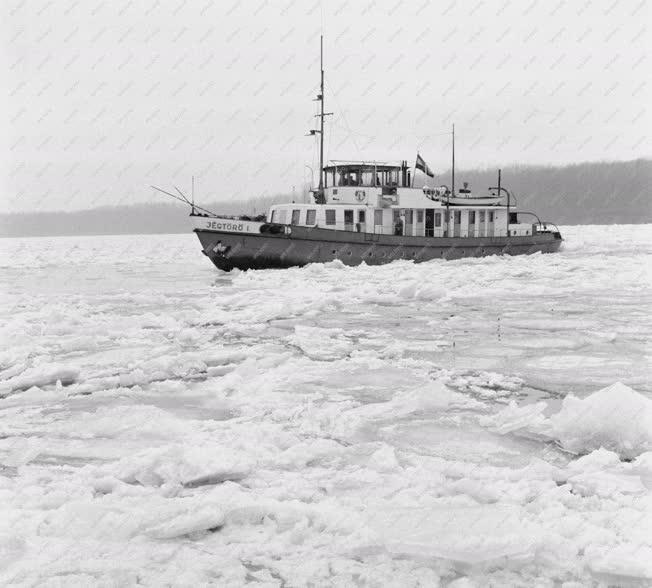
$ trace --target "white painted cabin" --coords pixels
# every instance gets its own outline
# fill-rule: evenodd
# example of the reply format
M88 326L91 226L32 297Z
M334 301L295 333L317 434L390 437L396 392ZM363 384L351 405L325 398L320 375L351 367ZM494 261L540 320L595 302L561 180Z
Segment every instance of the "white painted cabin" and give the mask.
M398 165L359 163L329 166L324 168L326 182L323 192L324 203L317 204L295 203L273 205L269 210L267 221L271 223L306 226L316 226L321 228L382 234L428 237L487 237L507 235L507 207L496 203L496 199L486 198L491 203L485 206L448 206L449 218L447 223L446 194L450 194L446 187L435 188L427 186L417 188L412 186L411 175L405 161ZM527 223L514 223L514 216L508 232L511 236L532 234L534 225ZM510 211L513 215L516 211L510 207Z

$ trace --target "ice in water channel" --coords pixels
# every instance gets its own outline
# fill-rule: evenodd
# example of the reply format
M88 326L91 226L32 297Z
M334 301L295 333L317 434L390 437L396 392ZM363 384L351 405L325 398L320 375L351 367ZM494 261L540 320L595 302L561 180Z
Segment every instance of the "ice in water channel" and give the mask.
M566 244L559 254L348 268L338 262L287 270L221 274L202 256L193 235L7 239L1 242L3 287L0 366L0 582L4 585L288 585L468 586L501 585L650 585L652 581L652 360L652 226L565 227Z

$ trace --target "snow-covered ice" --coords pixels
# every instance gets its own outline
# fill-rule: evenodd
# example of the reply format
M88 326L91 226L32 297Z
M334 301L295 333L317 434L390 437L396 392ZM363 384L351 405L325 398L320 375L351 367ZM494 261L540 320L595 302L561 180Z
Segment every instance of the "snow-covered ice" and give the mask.
M3 285L0 338L0 584L23 586L239 585L292 586L651 586L652 570L652 226L562 227L566 241L560 254L349 268L338 262L279 271L220 273L204 258L194 235L7 239L0 241Z

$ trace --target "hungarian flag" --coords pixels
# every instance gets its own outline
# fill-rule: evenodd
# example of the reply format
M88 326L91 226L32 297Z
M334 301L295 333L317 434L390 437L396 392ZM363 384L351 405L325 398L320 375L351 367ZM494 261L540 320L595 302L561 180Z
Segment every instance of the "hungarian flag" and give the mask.
M426 175L430 177L434 177L434 173L428 166L421 156L417 153L416 163L415 165L415 169L419 169L423 171Z

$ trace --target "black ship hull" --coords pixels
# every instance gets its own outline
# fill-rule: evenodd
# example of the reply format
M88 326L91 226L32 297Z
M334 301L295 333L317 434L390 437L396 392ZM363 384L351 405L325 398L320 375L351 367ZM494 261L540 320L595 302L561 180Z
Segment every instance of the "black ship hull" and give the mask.
M267 225L265 232L236 232L196 228L203 251L218 268L227 271L234 269L253 269L286 268L339 260L347 265L379 265L402 259L422 262L437 259L451 260L470 257L480 257L494 255L524 255L536 253L552 253L558 251L562 241L560 232L548 232L525 236L477 237L424 237L387 235L299 226L286 227ZM279 232L269 232L270 228Z

